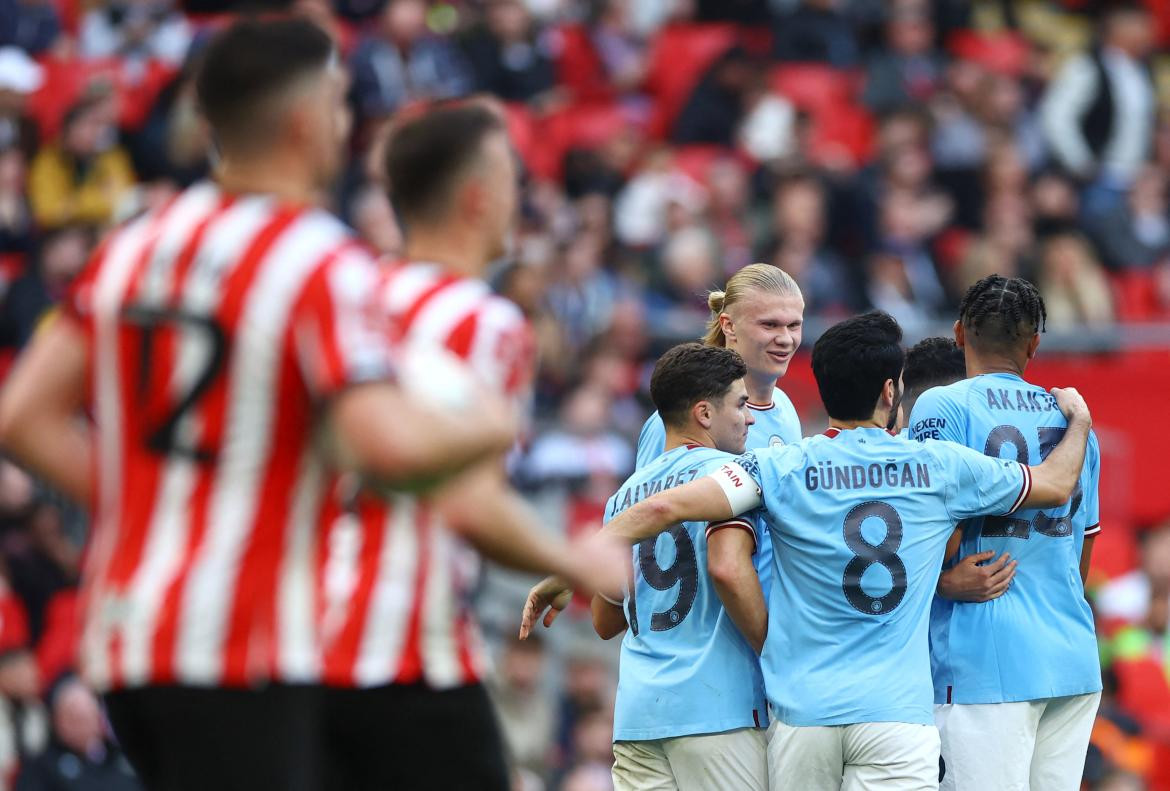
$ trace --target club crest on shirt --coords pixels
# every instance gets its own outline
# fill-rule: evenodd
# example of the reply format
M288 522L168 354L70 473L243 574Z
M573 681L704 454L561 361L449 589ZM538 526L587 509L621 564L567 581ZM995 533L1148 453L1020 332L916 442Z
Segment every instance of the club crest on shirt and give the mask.
M773 435L769 438L768 445L770 447L777 447L785 445L784 440L778 435Z

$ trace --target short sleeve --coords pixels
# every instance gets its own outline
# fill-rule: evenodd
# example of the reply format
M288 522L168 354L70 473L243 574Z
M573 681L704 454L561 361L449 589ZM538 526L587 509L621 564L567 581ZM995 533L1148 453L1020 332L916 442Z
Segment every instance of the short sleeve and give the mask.
M964 444L965 439L964 432L965 421L963 409L955 400L952 390L944 387L935 387L924 392L916 401L908 422L910 438L920 441L928 439L944 440Z
M530 401L536 366L536 352L535 341L531 328L523 315L515 305L501 298L492 296L474 316L478 329L470 343L466 356L474 371L499 393L515 401L518 406L527 407ZM462 353L462 349L451 349L456 353ZM460 342L460 337L454 337L454 343Z
M1020 508L1031 490L1031 473L1028 467L1013 460L992 458L953 443L935 443L932 447L947 477L943 488L947 511L955 521L980 516L1009 514Z
M641 469L662 454L665 447L665 430L664 425L658 413L654 412L645 422L639 436L637 447L636 468Z
M1086 456L1087 480L1084 487L1082 508L1085 512L1085 536L1093 536L1101 531L1099 507L1100 451L1095 433L1091 432Z
M353 249L342 253L328 260L310 276L293 310L290 327L295 359L307 389L317 399L327 398L350 384L389 379L392 375L390 333L388 322L377 298L378 271L372 260L360 250Z
M727 520L709 523L705 530L705 537L709 540L712 534L723 529L737 529L744 530L752 536L753 544L753 555L757 552L759 545L759 531L757 511L753 511Z

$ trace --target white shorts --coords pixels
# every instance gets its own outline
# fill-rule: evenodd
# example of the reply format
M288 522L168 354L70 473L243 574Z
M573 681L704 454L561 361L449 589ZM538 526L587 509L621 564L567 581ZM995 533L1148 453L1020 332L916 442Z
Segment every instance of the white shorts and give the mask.
M840 791L934 791L938 789L940 743L937 728L926 725L887 722L832 726L788 726L774 717L768 733L768 752L769 774L772 791Z
M619 741L614 744L615 763L612 772L615 791L725 791L729 789L748 791L768 791L768 771L765 731L757 728L745 728L721 733L638 741Z
M991 704L951 704L935 706L936 723L940 729L945 773L941 784L942 791L983 791L994 788L998 791L1076 791L1080 788L1087 750L1100 699L1100 692L1081 695L1022 702Z

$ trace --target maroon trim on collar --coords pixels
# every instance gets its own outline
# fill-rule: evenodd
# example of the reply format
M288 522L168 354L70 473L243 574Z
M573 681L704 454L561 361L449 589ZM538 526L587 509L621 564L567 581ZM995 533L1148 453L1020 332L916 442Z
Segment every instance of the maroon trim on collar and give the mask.
M687 450L692 450L705 446L695 443L689 443L684 446Z
M824 436L825 436L831 439L837 437L841 432L842 434L841 430L835 427L830 427L824 432Z

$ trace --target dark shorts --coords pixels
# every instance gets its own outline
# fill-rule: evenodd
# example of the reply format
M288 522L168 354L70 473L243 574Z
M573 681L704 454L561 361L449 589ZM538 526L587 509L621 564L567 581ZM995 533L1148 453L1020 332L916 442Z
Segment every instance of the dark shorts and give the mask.
M261 689L245 690L181 687L152 687L108 693L105 697L108 715L120 744L149 791L254 791L319 791L321 787L322 695L321 687L273 685Z
M508 791L510 786L503 745L494 711L483 685L477 684L440 692L421 685L394 685L365 689L327 689L324 693L325 725L325 788L331 791Z

